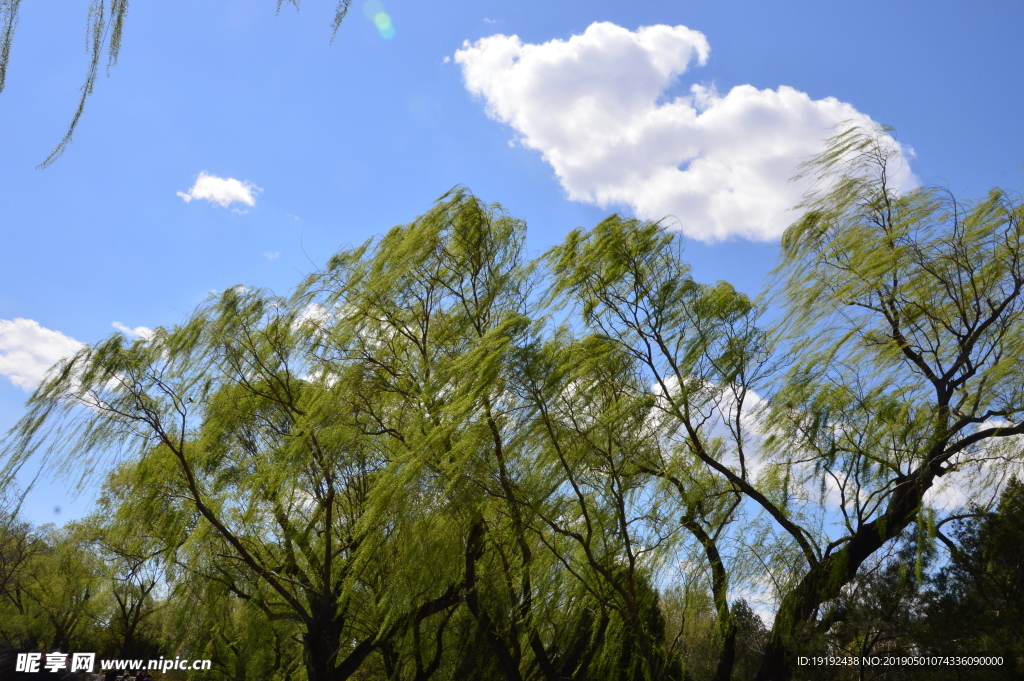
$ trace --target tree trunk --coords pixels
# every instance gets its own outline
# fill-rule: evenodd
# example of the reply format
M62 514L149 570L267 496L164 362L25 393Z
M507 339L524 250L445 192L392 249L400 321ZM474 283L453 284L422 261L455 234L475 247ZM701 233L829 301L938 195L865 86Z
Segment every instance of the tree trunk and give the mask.
M307 624L307 629L304 635L307 681L345 681L355 674L367 658L378 646L377 635L371 635L358 643L341 659L343 620L334 613L335 608L333 599L325 599L320 608L320 615Z
M722 643L722 647L713 681L731 681L732 673L735 660L736 628L728 602L728 575L714 537L708 534L697 519L687 516L681 519L682 525L696 537L703 547L712 572L712 589ZM683 486L679 485L681 491Z
M735 663L736 643L736 627L734 621L730 615L729 621L725 625L720 627L723 637L723 646L713 681L731 681L733 668Z
M924 494L930 488L935 476L928 468L921 468L916 475L908 476L895 488L885 513L871 522L860 526L849 542L840 549L814 565L796 587L787 593L780 604L757 676L755 681L788 681L792 678L800 635L812 624L821 604L840 596L841 588L851 581L862 563L888 541L898 536L917 517Z
M338 674L336 669L340 644L340 628L335 625L332 618L325 617L316 619L307 625L307 630L304 635L306 666L308 681L343 681L348 675L342 676Z
M465 602L496 657L507 681L522 681L519 662L501 637L488 613L479 600L477 585L476 563L482 557L484 550L483 543L486 530L483 521L479 520L471 527L467 541L465 576L466 593Z

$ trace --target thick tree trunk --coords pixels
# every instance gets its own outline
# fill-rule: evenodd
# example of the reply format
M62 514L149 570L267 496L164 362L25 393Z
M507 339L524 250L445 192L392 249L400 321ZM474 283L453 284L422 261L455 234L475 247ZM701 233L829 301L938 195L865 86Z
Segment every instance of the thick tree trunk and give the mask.
M736 641L736 628L734 622L731 617L725 626L721 627L723 636L723 646L713 681L731 681L733 668L735 663Z
M395 639L411 626L457 605L462 599L462 585L450 585L441 595L421 605L413 611L399 618L385 631L371 634L352 648L344 658L339 660L342 636L342 619L336 615L330 616L326 614L308 624L304 639L306 650L306 665L308 681L345 681L354 675L372 653ZM333 613L333 608L323 612Z
M320 617L307 625L307 630L303 637L305 645L305 664L307 672L308 681L343 681L347 676L340 676L337 672L338 655L340 646L340 628L336 624L333 617Z
M816 614L822 604L839 596L842 588L851 581L862 563L888 541L898 536L917 517L924 494L934 481L934 474L930 469L922 468L917 474L906 478L895 488L886 512L872 522L862 525L842 548L814 565L796 587L786 594L776 615L770 637L755 681L789 681L793 676L800 634L813 625Z
M345 681L355 674L368 657L377 647L376 636L372 635L359 642L342 658L342 642L343 619L336 614L336 602L331 598L324 598L319 605L317 616L307 624L304 636L307 677L309 681Z

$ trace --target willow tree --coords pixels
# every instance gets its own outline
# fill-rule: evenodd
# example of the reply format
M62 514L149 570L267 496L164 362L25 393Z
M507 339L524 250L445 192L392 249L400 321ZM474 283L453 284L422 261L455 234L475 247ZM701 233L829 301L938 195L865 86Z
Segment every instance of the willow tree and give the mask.
M99 558L89 551L79 526L70 524L60 530L48 525L35 532L26 527L17 528L29 536L13 539L23 546L4 545L5 552L14 549L4 558L22 562L8 578L0 595L0 635L9 645L30 648L94 650L103 644L102 633L96 625L107 615L110 600L105 588L104 570Z
M638 378L629 357L604 339L588 336L571 342L563 330L538 347L522 365L519 387L525 395L530 417L523 425L536 437L535 461L550 493L532 503L538 526L534 530L545 546L601 607L590 616L593 640L609 637L603 651L592 645L586 666L565 669L559 678L611 678L623 673L629 678L682 679L679 651L667 640L665 620L654 585L660 581L667 558L674 557L679 535L671 516L676 507L639 464L658 443L649 418L652 394Z
M297 311L259 291L230 290L184 325L144 342L129 342L117 336L72 358L34 397L35 412L24 424L23 438L34 438L33 426L45 423L71 429L49 441L72 450L58 453L69 463L81 463L89 453L123 445L126 459L110 482L119 500L113 511L123 528L139 523L195 574L220 579L238 596L251 601L272 616L293 618L302 628L310 680L347 678L391 635L451 604L457 585L421 583L423 590L397 605L379 591L393 551L408 524L393 516L362 520L381 470L388 465L389 451L363 436L348 407L360 385L342 381L332 384L322 370L314 378L297 338L302 333ZM381 548L379 537L391 535L396 541Z
M341 253L305 284L298 299L318 320L314 352L326 372L344 382L361 384L361 399L350 407L365 437L376 438L396 452L387 494L379 497L372 514L421 513L425 523L437 521L439 511L450 509L449 529L458 543L437 549L460 561L461 597L496 664L498 672L511 680L520 679L524 667L545 649L534 627L536 553L528 533L528 506L522 503L525 448L517 431L515 396L507 389L512 355L531 323L525 312L531 277L523 252L526 224L509 216L497 206L487 206L464 190L455 189L415 223L390 230L371 253ZM431 651L419 650L424 638L418 634L403 643L415 659L432 659ZM402 666L399 644L383 657L390 669ZM340 350L335 338L339 332L352 335L352 347ZM443 534L424 526L423 542Z
M677 489L685 507L680 522L704 548L715 591L724 648L717 676L729 678L732 623L726 596L750 576L741 554L766 563L779 605L758 678L789 679L801 640L827 630L835 615L827 609L865 560L915 522L929 523L926 492L942 480L970 471L955 484L996 485L1005 463L1020 465L1024 389L1019 380L1023 358L1021 204L998 190L975 204L959 203L934 188L899 193L888 181L899 154L886 130L853 126L830 140L825 151L802 168L817 179L818 192L807 198L805 217L788 230L783 241L779 291L785 314L772 337L756 327L757 309L725 283L710 287L692 282L668 235L655 226L612 217L590 232L576 231L548 256L554 272L552 296L574 305L585 325L629 354L656 394L652 409L666 445L640 464ZM720 548L722 544L743 547L729 559Z
M928 536L934 512L929 492L947 480L969 495L982 493L1010 468L1019 467L1024 453L1017 435L1024 434L1024 382L1024 205L998 189L976 203L959 202L940 189L926 188L900 193L889 182L899 156L886 130L852 126L831 139L826 150L803 167L820 188L805 202L806 215L784 233L780 293L788 312L780 324L779 349L793 364L774 390L764 440L768 468L786 472L795 509L809 485L822 491L818 502L829 514L825 528L794 522L795 513L786 514L795 539L805 546L804 559L782 596L758 679L790 679L801 638L826 631L835 614L827 608L868 558L914 523L921 524L920 536Z
M507 341L504 284L491 299L453 301L442 286L467 274L436 255L466 237L461 254L487 270L496 286L508 275L493 252L481 258L469 231L490 226L469 218L490 217L474 198L459 195L412 225L396 228L378 244L340 254L317 280L324 284L287 301L257 290L232 289L200 309L186 324L134 343L116 335L68 360L35 394L8 451L21 458L45 441L51 462L88 467L91 456L120 450L123 461L111 481L119 522L153 534L195 578L219 579L232 593L257 605L271 617L289 617L301 626L309 679L346 679L420 624L460 603L465 585L461 539L476 520L444 495L491 429L469 415L486 408L487 352ZM496 248L516 251L515 243L497 230L489 230Z
M628 220L612 215L589 232L574 231L545 258L553 274L548 298L558 306L568 307L578 314L584 331L611 350L596 355L619 359L633 379L628 382L634 398L646 402L644 447L626 452L625 458L634 470L661 481L673 495L658 494L664 523L689 534L701 549L715 603L721 646L714 679L730 680L735 657L736 630L729 603L730 591L745 584L748 561L725 548L737 544L730 530L743 499L751 496L784 523L791 523L784 512L755 481L749 450L751 404L758 399L754 389L764 378L768 368L764 332L757 327L758 308L724 281L711 287L694 281L681 257L681 241L656 223ZM620 417L618 437L627 434L629 421Z

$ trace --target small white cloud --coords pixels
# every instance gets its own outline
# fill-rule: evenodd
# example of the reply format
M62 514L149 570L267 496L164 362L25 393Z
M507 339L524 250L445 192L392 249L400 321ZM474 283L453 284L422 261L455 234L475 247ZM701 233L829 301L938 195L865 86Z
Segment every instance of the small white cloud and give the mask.
M736 237L773 240L798 216L789 210L801 200L808 183L788 181L798 164L819 151L836 124L852 119L868 120L850 104L831 98L817 100L789 86L762 90L742 84L723 94L706 85L693 84L680 96L671 93L691 64L705 65L711 49L703 33L681 26L654 25L633 31L606 22L591 24L583 34L539 44L524 44L518 36L495 35L468 43L453 56L461 67L466 88L485 102L488 115L514 128L519 144L539 151L553 169L570 199L602 206L626 205L643 220L675 216L686 235L708 242ZM905 158L894 179L898 187L907 188L916 185Z
M203 171L199 174L195 183L187 193L178 191L177 195L187 203L194 199L203 199L224 207L228 207L234 204L241 204L251 207L255 206L256 200L256 194L263 190L250 181L243 181L232 178L222 178Z
M145 340L149 340L153 336L153 332L149 327L140 326L133 328L116 321L112 323L113 327L127 336L131 338L137 338Z
M62 359L73 355L84 345L78 341L57 331L42 327L38 322L29 319L17 318L12 320L0 320L0 375L6 376L13 384L27 391L33 389L42 381L50 367Z
M321 326L327 323L332 317L331 312L326 308L316 303L311 303L304 307L296 317L293 323L293 329L298 329L304 325Z
M451 57L447 55L443 57L442 62L443 64L447 64L450 63L451 59Z
M483 20L484 22L489 24L493 24L497 23L497 20L485 17Z
M268 252L270 251L263 253L263 256L271 260L278 258L280 256L280 252Z

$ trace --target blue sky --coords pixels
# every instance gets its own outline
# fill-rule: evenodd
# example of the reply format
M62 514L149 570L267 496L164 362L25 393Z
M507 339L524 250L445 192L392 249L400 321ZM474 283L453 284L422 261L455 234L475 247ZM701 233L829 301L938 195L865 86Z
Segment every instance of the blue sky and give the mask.
M1024 183L1024 134L1021 130L1024 5L1019 2L668 2L540 1L487 2L383 0L366 12L358 0L331 45L332 1L316 0L275 14L273 0L135 2L130 9L120 63L99 80L71 147L52 167L35 169L64 133L87 65L83 45L87 3L25 2L0 107L0 429L18 420L42 356L108 336L115 322L129 328L176 324L212 291L241 283L285 292L342 245L356 244L424 212L439 195L459 183L529 222L529 249L540 254L576 226L589 227L613 210L644 216L671 214L689 231L687 254L700 280L725 279L754 294L775 262L781 215L769 202L731 212L750 192L717 208L703 205L698 193L721 179L699 164L712 162L751 181L743 186L787 191L788 164L826 135L822 123L850 110L895 127L907 155L908 181L943 184L962 197L976 197L996 185L1019 191ZM35 522L63 521L85 512L89 495L74 502L62 484L43 483L23 509ZM626 110L595 120L571 107L584 101L627 102ZM388 39L368 16L384 8L395 30ZM196 184L201 173L235 183ZM765 160L766 139L784 151ZM593 140L617 137L621 143L605 148Z

